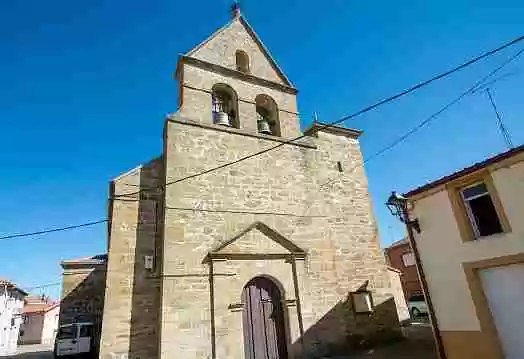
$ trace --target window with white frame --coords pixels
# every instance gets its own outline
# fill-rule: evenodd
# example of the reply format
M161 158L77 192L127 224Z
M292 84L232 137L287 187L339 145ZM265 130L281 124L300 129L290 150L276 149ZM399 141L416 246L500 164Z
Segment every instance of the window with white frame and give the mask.
M402 260L405 267L414 266L415 264L415 257L413 252L407 252L403 254L402 255Z
M503 230L500 219L492 199L484 182L480 182L461 190L461 194L469 221L474 232L476 238L487 236L494 234L503 232Z

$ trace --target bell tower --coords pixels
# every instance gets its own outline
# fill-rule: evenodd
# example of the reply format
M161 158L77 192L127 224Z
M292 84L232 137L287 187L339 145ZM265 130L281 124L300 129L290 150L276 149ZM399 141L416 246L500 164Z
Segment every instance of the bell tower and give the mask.
M178 117L220 129L231 129L230 133L262 136L292 138L300 135L299 122L296 100L297 91L278 65L253 29L241 14L239 2L235 2L231 8L232 20L193 49L179 58L176 75L180 88L180 107L178 112L170 117L174 119Z
M359 142L360 131L315 123L299 141L288 141L301 135L296 100L297 91L234 4L231 21L179 59L176 74L180 87L180 107L165 122L162 155L116 178L110 186L109 224L110 236L100 358L119 356L135 359L215 359L252 357L253 352L279 359L319 357L333 348L346 348L349 337L376 340L381 336L389 340L400 334L394 301L389 293L390 282L378 241ZM373 312L356 311L354 293L366 296ZM267 325L276 317L275 325Z

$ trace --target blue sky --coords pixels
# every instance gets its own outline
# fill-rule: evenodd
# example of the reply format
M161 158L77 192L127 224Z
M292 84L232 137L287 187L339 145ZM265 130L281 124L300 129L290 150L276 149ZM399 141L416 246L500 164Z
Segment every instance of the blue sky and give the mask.
M0 2L0 160L3 166L0 178L0 235L30 231L105 218L108 180L161 152L163 117L177 108L177 88L173 78L178 54L187 51L229 20L227 0L197 0L185 2L169 0L143 1L123 1L9 0ZM303 125L310 123L313 111L318 111L321 121L332 121L524 33L524 4L518 0L495 2L486 0L374 2L335 0L328 3L308 0L264 1L245 0L242 11L299 91L299 104ZM405 191L505 149L486 95L480 93L468 97L411 138L366 166L383 245L402 237L403 229L382 205L392 189ZM0 274L27 288L60 280L59 260L106 252L106 227L100 226L28 238L0 241ZM363 129L362 149L366 158L449 101L520 48L522 44L401 100L346 123L348 127ZM501 72L513 74L493 85L493 93L516 145L524 142L523 57ZM58 297L59 287L50 287L44 293Z

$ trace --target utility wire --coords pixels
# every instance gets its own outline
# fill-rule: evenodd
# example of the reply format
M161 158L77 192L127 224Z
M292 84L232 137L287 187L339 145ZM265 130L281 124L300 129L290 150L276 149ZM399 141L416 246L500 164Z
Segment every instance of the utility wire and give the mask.
M484 82L502 69L511 62L517 58L524 52L524 48L523 48L489 73L482 78L476 82L469 88L454 99L441 108L441 109L434 113L398 138L391 143L375 153L368 158L367 161L368 162L393 148L394 147L405 140L409 137L428 124L449 108L457 103L467 96L474 92L477 88L481 87Z
M515 75L521 71L518 70L514 70L498 77L492 80L487 82L473 91L472 94L473 94L486 89L486 88L490 88L496 83L503 80Z
M380 106L384 105L411 93L436 81L448 76L469 66L481 60L524 40L524 36L521 36L496 48L486 52L466 62L438 75L434 76L411 87L396 94L364 108L340 119L326 124L319 127L316 131L320 131L329 127L339 124L368 112ZM308 136L301 135L292 139L282 142L275 146L241 157L237 160L204 170L188 176L177 179L166 183L165 187L174 184L219 170L279 148L283 146L294 142ZM135 195L145 191L145 188L138 191L116 195L113 197L123 197Z
M364 160L361 164L355 165L347 171L350 173L370 162L401 143L429 123L437 118L441 114L451 107L459 102L467 96L475 91L480 87L484 86L484 82L501 70L511 62L520 56L524 51L524 47L500 65L476 82L473 85L450 102L446 104L441 108L422 121L416 126L402 135L396 140L391 143ZM320 185L321 189L326 186L340 179L341 178L333 178ZM304 216L308 213L316 199L315 199L304 209ZM298 225L293 232L287 238L291 238L298 228ZM323 192L318 190L317 194L321 194Z
M484 86L484 82L504 68L510 63L519 57L524 52L524 48L523 48L509 58L500 65L477 81L465 91L451 101L422 121L416 126L405 133L396 140L383 148L364 160L361 164L356 165L349 169L347 173L350 173L370 162L398 145L414 134L419 130L439 116L448 109L462 100L480 87ZM295 217L320 218L323 216L310 216L308 213L317 199L315 198L306 207L302 215L294 215ZM331 184L341 179L340 177L334 177L319 185L319 190L316 194L323 194L322 189ZM298 228L298 225L288 237L291 238ZM165 207L169 209L181 209L179 208L173 208ZM223 212L225 211L215 210L219 212ZM192 209L183 209L186 210L194 210Z
M255 211L236 210L214 209L188 208L179 207L166 207L166 209L184 211L203 212L222 213L243 214L266 215L288 216L295 217L326 217L324 216L304 216L296 214L290 213ZM77 225L68 226L33 232L8 235L1 237L0 236L0 240L5 240L14 238L34 236L44 234L75 229L99 224L104 223L109 221L108 219L104 219L98 221L90 222Z
M36 289L40 289L57 286L62 284L62 282L54 282L56 283L52 283L36 286L27 288L23 288L24 290L28 292L32 291Z
M37 232L24 233L8 235L0 237L0 240L5 240L14 238L32 236L49 233L70 230L85 227L91 226L106 222L108 221L108 219L105 219L76 225L72 225L64 227L60 227L47 230L35 231Z
M423 127L435 119L441 114L481 86L483 86L483 82L485 81L498 72L511 62L520 56L524 52L524 48L523 48L485 76L468 89L462 93L456 98L431 115L416 126L391 143L364 160L362 164L353 167L350 172L380 156L404 141ZM62 231L99 224L108 221L108 219L76 225L58 228L42 231L20 234L11 235L0 237L1 240L19 237L33 236L40 234ZM322 187L337 180L337 178L330 180L319 186ZM207 210L205 211L226 212L233 212L230 210ZM188 208L183 210L200 210L198 209ZM181 209L179 208L171 208L174 209Z
M509 133L504 124L500 114L495 103L489 87L485 89L487 93L494 111L496 115L499 127L502 135L509 149L511 149L514 147Z
M166 206L165 208L169 210L188 211L202 212L219 213L245 214L262 215L269 215L284 216L297 217L320 218L324 218L327 216L307 216L290 213L276 212L254 211L236 210L210 209L194 208L174 207L170 207Z

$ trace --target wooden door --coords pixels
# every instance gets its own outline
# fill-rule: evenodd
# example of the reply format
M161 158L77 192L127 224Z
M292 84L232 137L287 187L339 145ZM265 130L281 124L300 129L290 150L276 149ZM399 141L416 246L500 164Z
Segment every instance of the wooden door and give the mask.
M279 290L272 280L264 277L256 277L249 282L244 288L242 295L242 301L244 305L243 318L243 324L245 355L246 359L287 359L286 339L283 310L281 300L281 295Z

